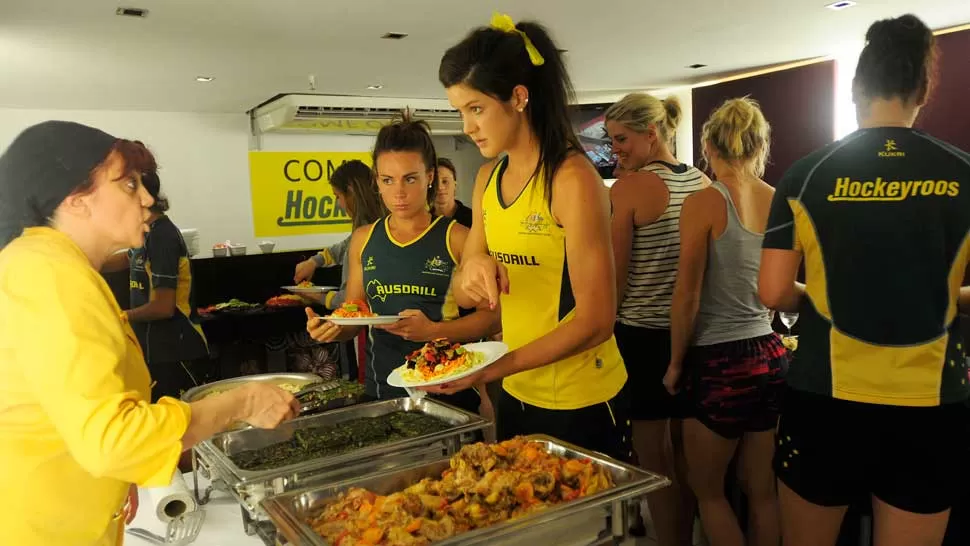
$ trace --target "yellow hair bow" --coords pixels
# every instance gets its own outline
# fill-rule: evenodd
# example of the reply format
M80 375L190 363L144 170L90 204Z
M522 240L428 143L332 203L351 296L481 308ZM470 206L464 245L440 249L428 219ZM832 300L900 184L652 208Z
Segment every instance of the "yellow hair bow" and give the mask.
M518 33L522 38L531 62L535 66L540 66L544 64L544 59L532 42L526 33L518 29L510 16L506 14L494 13L492 17L490 26L498 30L509 33Z

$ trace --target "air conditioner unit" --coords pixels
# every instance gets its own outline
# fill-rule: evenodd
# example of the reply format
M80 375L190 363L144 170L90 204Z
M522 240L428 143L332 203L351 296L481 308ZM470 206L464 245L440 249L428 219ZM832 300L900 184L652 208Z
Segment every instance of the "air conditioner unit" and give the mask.
M276 132L329 133L357 135L374 135L386 124L401 118L405 110L410 110L412 118L427 121L434 135L462 135L463 124L459 113L445 100L372 97L360 97L308 94L288 94L278 96L252 110L253 128L260 133Z

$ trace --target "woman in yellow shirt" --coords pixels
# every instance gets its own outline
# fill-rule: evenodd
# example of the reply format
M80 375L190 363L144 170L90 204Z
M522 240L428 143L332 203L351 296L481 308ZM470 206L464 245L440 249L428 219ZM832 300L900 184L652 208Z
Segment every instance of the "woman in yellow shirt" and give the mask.
M546 30L537 23L514 24L508 16L496 16L490 28L478 28L444 54L438 73L450 101L463 117L465 131L489 159L504 156L481 169L473 193L473 224L464 249L464 258L452 284L459 306L501 308L503 339L512 351L481 372L431 391L450 393L480 383L502 379L503 392L499 402L499 437L543 433L626 460L630 455L630 433L623 388L628 377L612 334L616 305L608 191L575 136L566 110L572 87L559 52Z
M152 487L169 484L182 452L240 419L258 427L273 427L298 413L297 405L290 395L274 387L252 385L189 404L168 397L150 405L150 377L137 340L98 269L117 250L143 246L152 199L140 182L140 172L153 161L144 147L77 123L50 121L25 129L0 158L0 462L0 523L5 543L20 546L112 546L121 543L124 519L134 517L125 500L134 492L133 484Z

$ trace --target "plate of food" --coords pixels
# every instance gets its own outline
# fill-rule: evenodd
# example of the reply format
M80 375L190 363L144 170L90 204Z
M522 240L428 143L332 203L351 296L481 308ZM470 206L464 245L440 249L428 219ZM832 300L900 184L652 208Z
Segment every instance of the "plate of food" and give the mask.
M366 302L358 300L342 303L341 307L335 310L330 315L318 317L322 320L325 320L341 326L362 326L390 324L399 321L402 317L395 315L378 315L371 312Z
M330 291L336 290L340 287L330 286L318 286L309 281L304 281L294 286L282 286L283 289L296 294L315 295Z
M284 294L282 295L273 297L267 300L265 306L273 308L296 307L301 307L306 305L307 301L300 296L292 294Z
M387 380L388 384L395 387L407 388L436 385L459 379L477 372L496 361L508 352L508 347L505 343L492 341L466 344L453 343L444 339L438 339L429 342L409 355L404 364L392 371Z

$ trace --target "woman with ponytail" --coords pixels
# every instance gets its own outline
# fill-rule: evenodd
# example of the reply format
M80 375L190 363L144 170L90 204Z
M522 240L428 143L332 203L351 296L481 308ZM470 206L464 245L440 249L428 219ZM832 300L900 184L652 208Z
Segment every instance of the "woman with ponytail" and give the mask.
M681 108L675 96L661 100L646 93L633 93L624 97L605 111L606 126L620 167L628 172L611 187L612 227L618 308L614 333L629 376L629 389L637 394L631 401L632 434L634 451L642 468L672 477L671 486L652 493L647 499L660 546L678 546L690 543L693 533L693 506L682 475L683 466L682 421L687 408L681 397L674 397L664 389L663 380L670 357L670 309L680 248L678 226L682 204L689 195L706 187L710 181L699 169L679 162L670 149L681 118Z
M581 148L566 111L572 88L559 51L546 29L535 22L514 23L507 15L495 15L491 26L477 29L443 55L438 74L452 105L462 114L465 132L488 159L503 156L482 167L476 180L473 203L473 224L453 287L460 304L501 309L503 338L512 351L477 375L432 390L455 393L476 383L504 380L499 406L499 437L506 438L520 434L543 433L624 459L630 455L626 404L621 393L627 376L612 333L615 303L607 189Z
M786 351L778 335L772 331L768 311L758 298L758 277L761 247L774 189L762 180L770 144L769 126L756 102L747 98L727 100L703 126L701 140L703 155L717 179L710 186L685 199L680 217L680 252L671 312L671 355L664 383L672 394L685 383L691 408L683 426L688 482L697 500L703 526L712 546L777 546L780 536L774 478L770 463L774 449L774 435L787 365ZM727 470L736 453L739 457L740 484L748 499L749 535L747 543L727 500L724 487Z
M442 338L455 342L474 341L498 332L498 313L487 308L460 317L457 305L449 287L454 269L461 263L468 230L451 219L432 214L437 184L437 158L427 123L406 119L381 128L372 153L377 189L389 215L354 230L350 240L346 301L366 301L371 310L380 315L401 315L402 319L390 325L374 327L370 334L371 343L367 355L366 392L380 400L406 396L406 390L389 386L386 379L391 371L401 365L409 354L429 341ZM342 327L321 319L308 308L307 330L315 340L325 342L350 340L360 331L360 327ZM491 414L491 403L482 387L477 394L470 390L444 400L468 410ZM402 287L421 290L393 290Z
M800 341L786 380L790 387L782 409L774 465L777 476L785 546L833 546L848 505L861 498L872 498L875 543L881 546L935 546L941 543L953 503L966 494L970 445L970 388L959 311L970 311L970 289L962 286L970 260L970 154L913 128L914 121L931 95L936 59L935 34L916 16L908 15L876 22L868 29L852 85L860 129L796 162L778 183L765 235L760 274L760 297L770 309L800 313ZM795 282L803 261L806 283Z

